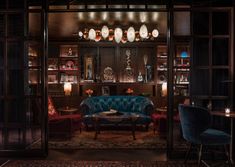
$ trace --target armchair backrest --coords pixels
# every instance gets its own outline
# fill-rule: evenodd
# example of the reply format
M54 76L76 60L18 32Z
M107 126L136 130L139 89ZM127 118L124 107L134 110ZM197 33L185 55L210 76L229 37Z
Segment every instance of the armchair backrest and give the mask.
M55 117L59 115L57 111L56 110L55 106L54 106L52 98L49 96L48 97L48 118L50 119Z
M210 114L207 109L200 107L187 105L181 104L179 106L179 113L181 124L183 135L184 139L190 142L194 142L194 143L198 141L200 134L209 128L211 122L211 118Z

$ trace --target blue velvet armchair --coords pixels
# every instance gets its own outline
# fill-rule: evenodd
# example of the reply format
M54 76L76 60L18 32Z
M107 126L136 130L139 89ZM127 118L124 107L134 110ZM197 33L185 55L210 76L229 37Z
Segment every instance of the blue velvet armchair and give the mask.
M227 156L229 164L230 165L231 163L229 153L227 149L227 145L229 145L231 139L230 135L222 131L210 128L211 121L211 117L210 114L207 109L199 107L187 105L180 104L179 107L179 113L183 135L183 138L190 143L190 147L186 155L185 159L185 163L186 163L191 150L193 145L198 145L200 146L199 151L198 166L200 166L201 162L207 164L206 162L202 160L203 147L204 145L211 146L219 145L224 146L225 152Z

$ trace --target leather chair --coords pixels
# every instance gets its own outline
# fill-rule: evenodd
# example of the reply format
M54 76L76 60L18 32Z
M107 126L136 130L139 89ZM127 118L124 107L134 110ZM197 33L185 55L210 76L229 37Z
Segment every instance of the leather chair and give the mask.
M187 105L180 104L179 107L179 112L181 125L183 134L183 138L190 143L190 146L185 158L185 162L186 164L189 155L193 146L200 146L199 148L198 165L199 167L202 162L208 166L209 166L202 158L203 150L203 146L224 146L225 152L227 156L229 164L231 166L231 162L228 150L227 149L227 145L229 145L231 139L230 135L222 131L210 128L211 121L211 117L210 114L207 109L199 107Z

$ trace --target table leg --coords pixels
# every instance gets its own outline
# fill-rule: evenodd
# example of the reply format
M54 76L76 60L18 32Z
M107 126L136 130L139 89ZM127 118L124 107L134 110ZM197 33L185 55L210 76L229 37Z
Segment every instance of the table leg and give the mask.
M96 140L99 132L100 132L99 127L99 121L97 117L94 122L96 123L94 125L95 129L95 135L94 139Z
M133 140L136 140L135 133L136 123L134 122L136 121L132 122L132 132Z
M235 150L234 146L235 148L234 144L235 146L234 130L234 119L231 119L231 135L230 133L231 137L230 150L230 156L232 164L234 164L235 156Z

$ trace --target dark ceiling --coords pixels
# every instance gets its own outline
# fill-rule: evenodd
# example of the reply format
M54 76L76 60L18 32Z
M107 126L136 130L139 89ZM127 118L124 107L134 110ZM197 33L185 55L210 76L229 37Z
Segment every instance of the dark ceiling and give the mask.
M154 4L161 5L169 3L169 0L98 0L100 1L94 0L48 0L50 6L51 5L62 5L81 4L122 4ZM177 4L185 4L192 5L190 4L197 5L202 5L200 6L207 5L215 6L222 5L226 5L226 6L230 5L230 6L234 4L235 3L234 0L172 0L172 3ZM40 0L29 0L29 4L31 5L35 5L40 4L43 2Z
M119 27L126 30L132 25L137 31L142 24L146 24L150 32L155 28L159 29L160 34L166 34L167 24L167 16L166 12L65 12L61 13L49 13L48 28L49 33L49 37L63 37L61 38L68 37L73 37L75 33L76 33L80 30L84 30L86 28L90 28L101 29L103 25L107 25L110 29L111 28ZM29 30L31 35L35 35L41 31L37 28L40 27L40 14L31 13L29 17Z

